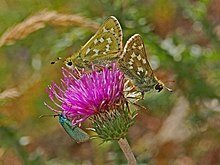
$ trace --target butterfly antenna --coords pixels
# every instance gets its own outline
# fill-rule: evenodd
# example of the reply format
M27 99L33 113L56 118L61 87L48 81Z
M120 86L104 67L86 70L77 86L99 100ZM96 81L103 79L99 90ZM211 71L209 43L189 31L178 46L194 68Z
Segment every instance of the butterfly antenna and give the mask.
M170 92L174 91L173 90L169 88L164 85L165 88ZM163 83L171 82L175 82L175 80L169 80L171 81L166 81Z
M60 116L57 114L49 114L47 115L43 115L39 116L39 118L46 117L54 116L52 117Z
M164 87L170 92L174 91L172 89L165 86Z
M173 83L176 81L174 80L167 80L169 81L164 81L164 83L171 83L169 82Z
M51 64L54 64L59 62L62 58L61 57L57 57L57 60L56 61L52 61Z

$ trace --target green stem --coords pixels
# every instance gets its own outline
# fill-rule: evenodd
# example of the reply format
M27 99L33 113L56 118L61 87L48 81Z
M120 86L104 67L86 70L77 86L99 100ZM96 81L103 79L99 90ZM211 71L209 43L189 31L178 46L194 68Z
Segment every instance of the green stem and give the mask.
M118 142L120 147L122 150L127 160L129 165L137 165L137 162L134 156L129 144L128 143L127 139L126 138L122 139L121 137Z

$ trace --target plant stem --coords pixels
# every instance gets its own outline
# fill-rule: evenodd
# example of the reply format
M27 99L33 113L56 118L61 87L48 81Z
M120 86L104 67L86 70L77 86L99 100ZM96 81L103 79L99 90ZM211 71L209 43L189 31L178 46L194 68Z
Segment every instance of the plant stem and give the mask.
M126 138L122 139L122 137L118 142L120 147L122 150L127 160L129 165L137 165L137 163L133 153L131 149L129 144L128 143L127 139Z

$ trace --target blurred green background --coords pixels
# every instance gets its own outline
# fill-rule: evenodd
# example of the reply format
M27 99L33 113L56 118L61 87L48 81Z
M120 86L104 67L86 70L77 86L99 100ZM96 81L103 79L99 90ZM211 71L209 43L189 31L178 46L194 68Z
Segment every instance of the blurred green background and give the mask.
M219 101L220 91L220 2L216 0L179 0L175 1L169 0L131 0L125 1L115 0L96 0L90 1L68 0L0 0L0 37L4 34L6 30L20 23L32 15L44 10L65 14L80 15L100 24L110 15L114 15L120 22L124 33L124 43L131 35L138 33L142 35L149 53L148 57L157 77L174 90L173 94L165 90L160 93L150 93L145 95L145 100L140 103L147 106L149 110L140 110L134 126L129 129L128 139L139 164L160 165L170 164L175 165L192 165L196 164L205 165L220 165L220 105ZM95 29L72 25L62 26L47 24L48 25L20 39L15 40L9 45L4 43L0 48L0 164L5 165L39 164L54 165L66 165L73 164L80 165L123 164L127 163L117 143L107 143L100 145L100 140L94 140L81 144L76 144L64 131L58 122L58 118L38 118L43 114L53 114L44 106L44 102L50 102L45 89L52 81L58 82L61 77L61 63L54 65L49 64L58 57L67 57L78 49L94 34Z

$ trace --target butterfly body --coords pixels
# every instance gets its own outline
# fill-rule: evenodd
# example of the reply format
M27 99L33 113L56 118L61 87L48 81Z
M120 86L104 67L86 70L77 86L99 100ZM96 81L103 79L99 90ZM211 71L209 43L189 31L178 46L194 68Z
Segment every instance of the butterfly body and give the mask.
M69 57L64 61L65 65L69 68L74 69L74 67L83 68L87 68L90 64L91 66L91 62L95 64L101 65L109 63L117 59L122 52L122 32L121 27L118 21L115 17L111 16L104 22L93 37L76 53Z
M87 141L90 138L88 134L78 127L77 126L73 126L70 120L69 120L61 114L58 114L59 118L59 122L70 137L76 141L78 143Z
M156 90L159 92L163 89L164 85L160 80L158 80L154 74L152 69L147 59L147 54L145 50L144 43L140 35L139 34L135 34L127 41L122 54L120 57L119 62L119 66L124 73L133 83L136 87L138 91L142 92L143 95L144 93L152 90Z

